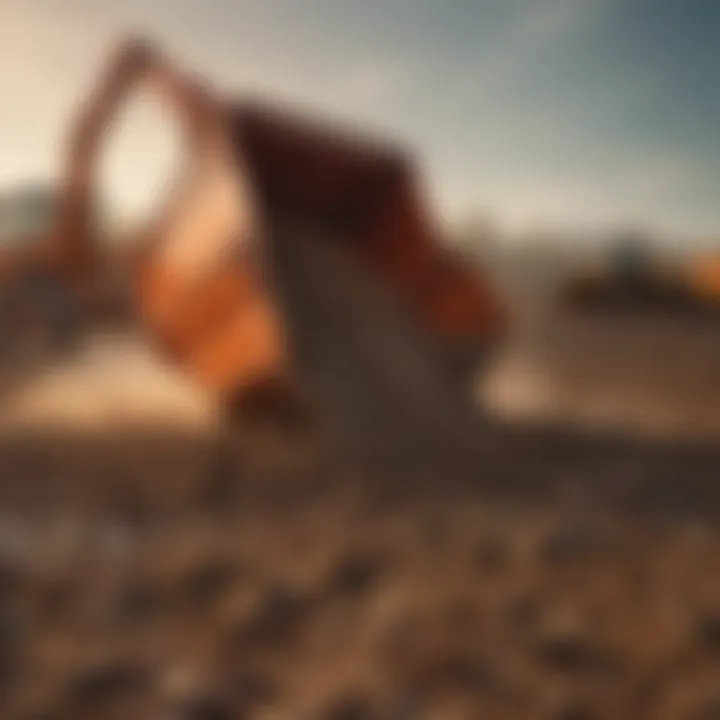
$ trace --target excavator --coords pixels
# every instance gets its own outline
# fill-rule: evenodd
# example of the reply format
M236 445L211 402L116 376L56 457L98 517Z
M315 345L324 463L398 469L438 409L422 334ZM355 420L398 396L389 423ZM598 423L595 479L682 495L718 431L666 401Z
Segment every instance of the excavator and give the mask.
M720 262L715 254L688 254L684 257L662 258L653 251L651 243L632 233L621 234L604 262L582 268L572 276L562 289L561 301L572 311L613 316L637 313L646 316L706 317L714 321L720 308Z
M24 333L45 348L68 348L86 327L127 308L161 356L227 405L299 382L289 342L288 320L279 301L269 242L293 242L292 232L278 235L278 228L292 223L309 227L340 244L391 293L418 325L444 347L448 373L467 374L501 339L507 327L506 314L489 283L444 245L424 203L415 169L402 151L259 103L229 101L207 83L184 71L143 38L124 39L72 125L53 221L40 236L0 248L0 315L5 349L22 345ZM122 253L105 251L99 237L96 192L98 162L109 127L125 101L138 89L150 89L173 112L186 141L187 161L170 197Z

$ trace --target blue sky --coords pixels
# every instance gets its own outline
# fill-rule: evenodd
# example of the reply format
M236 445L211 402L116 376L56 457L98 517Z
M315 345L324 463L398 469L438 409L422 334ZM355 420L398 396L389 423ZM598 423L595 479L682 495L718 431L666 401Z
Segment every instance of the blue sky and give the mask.
M487 211L503 225L520 229L542 226L595 230L625 223L643 224L679 238L720 234L720 143L716 137L720 126L720 2L711 0L263 0L0 0L0 95L6 100L0 119L0 184L53 174L64 123L113 38L127 28L142 29L185 63L212 77L224 90L249 90L288 99L336 113L410 142L419 152L431 196L445 216L455 219L477 211ZM152 142L149 131L145 142L138 134L135 151L127 153L119 184L131 195Z

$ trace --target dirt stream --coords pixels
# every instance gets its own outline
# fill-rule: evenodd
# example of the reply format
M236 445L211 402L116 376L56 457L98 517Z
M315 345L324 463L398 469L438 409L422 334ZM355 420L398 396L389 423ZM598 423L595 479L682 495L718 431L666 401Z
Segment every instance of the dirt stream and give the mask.
M709 720L720 714L720 454L711 444L672 444L503 424L478 412L440 368L439 351L340 249L294 230L290 243L279 229L272 259L311 413L246 418L233 428L222 427L202 397L167 370L138 360L123 342L97 361L113 367L111 374L65 371L19 384L6 398L0 448L0 716L7 718L382 720L665 718Z

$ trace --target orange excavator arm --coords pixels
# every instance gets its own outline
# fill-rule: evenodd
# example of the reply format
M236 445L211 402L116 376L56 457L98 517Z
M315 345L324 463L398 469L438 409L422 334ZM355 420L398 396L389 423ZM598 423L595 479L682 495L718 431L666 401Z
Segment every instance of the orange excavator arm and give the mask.
M93 276L94 257L92 220L94 170L105 130L124 99L138 86L151 88L175 112L186 138L187 160L181 180L167 204L141 234L140 250L132 256L133 298L138 314L153 340L167 357L211 390L226 395L284 373L287 362L282 323L262 271L258 250L257 215L251 203L251 193L223 106L207 87L177 69L144 43L132 41L123 45L82 113L73 133L56 239L64 264L74 271Z
M176 68L145 42L132 39L121 44L72 125L54 225L34 250L4 259L10 275L32 267L55 285L60 280L91 312L102 295L103 271L94 223L96 172L105 134L122 105L136 88L149 88L174 111L186 140L185 169L169 201L139 234L138 242L129 242L135 251L114 261L127 263L131 282L131 296L136 312L151 338L166 357L212 391L233 395L247 386L284 375L287 362L282 324L260 267L255 213L250 202L250 193L223 105L206 86Z
M223 102L205 85L179 70L145 42L130 39L121 45L86 103L82 105L68 142L64 177L60 188L55 226L37 254L44 267L69 283L91 307L104 276L94 223L96 169L106 132L124 100L138 87L150 88L174 111L186 138L186 164L178 185L157 216L140 232L142 240L128 259L134 307L150 337L168 359L221 398L234 397L248 389L285 380L291 372L286 323L266 266L269 233L285 220L297 220L346 244L405 304L422 326L457 345L493 342L504 329L504 316L489 287L444 248L433 228L417 188L414 170L401 154L297 120L282 112Z
M200 83L180 72L153 47L141 39L132 38L123 41L113 54L99 81L79 110L67 141L64 171L59 190L55 225L51 233L54 259L71 274L92 273L97 253L96 240L97 229L93 225L96 203L96 173L103 142L113 120L129 97L140 88L148 88L173 110L186 139L190 167L200 154L210 152L213 145L220 146L226 134L222 108Z

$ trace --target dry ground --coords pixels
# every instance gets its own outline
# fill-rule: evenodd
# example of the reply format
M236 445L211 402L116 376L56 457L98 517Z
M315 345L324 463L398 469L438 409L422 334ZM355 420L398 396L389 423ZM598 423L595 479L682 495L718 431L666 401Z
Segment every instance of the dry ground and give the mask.
M720 457L713 444L672 444L506 425L479 415L441 380L431 353L381 297L328 249L283 284L294 318L296 350L317 415L245 419L232 429L219 425L216 412L196 390L152 363L138 346L111 339L64 369L5 388L0 449L0 717L30 720L101 718L330 720L641 719L709 720L720 717ZM287 267L298 267L307 248L300 242Z
M545 452L546 473L535 473L543 458L531 453L511 464L527 473L513 488L498 483L493 464L474 482L448 475L413 477L349 466L321 442L258 427L226 445L225 468L213 468L213 446L175 437L116 438L104 444L5 448L1 487L5 501L0 522L0 622L3 717L14 718L382 718L614 718L715 718L720 700L720 527L716 494L703 504L702 489L663 485L653 506L649 476L633 494L624 485L637 482L630 466L593 465L592 458ZM611 481L617 492L596 492L580 475L586 468ZM523 453L525 441L515 440L514 452ZM16 470L7 475L10 454Z

